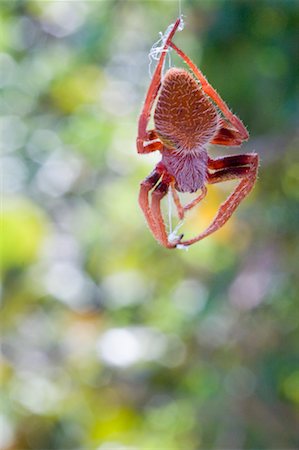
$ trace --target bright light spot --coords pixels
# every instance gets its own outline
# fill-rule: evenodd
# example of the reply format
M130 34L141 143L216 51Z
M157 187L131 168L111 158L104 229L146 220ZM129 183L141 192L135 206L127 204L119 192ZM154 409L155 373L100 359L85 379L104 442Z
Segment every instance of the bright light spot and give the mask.
M0 75L0 87L4 87L8 85L13 85L16 78L18 67L18 66L14 59L9 55L5 53L0 53L0 68L1 66Z
M37 183L40 190L45 193L53 197L57 197L61 196L71 189L74 182L80 173L81 165L78 159L71 157L65 158L52 155L40 169L37 175Z
M9 87L4 90L1 94L1 98L0 113L2 115L8 115L13 114L17 111L19 116L24 116L31 112L35 106L36 98L29 93L19 89L18 87Z
M191 316L198 313L202 311L206 305L208 293L206 288L203 285L203 284L193 279L188 279L181 282L176 289L173 295L173 300L175 305L177 309L181 311L187 315Z
M63 396L62 393L55 384L46 379L29 372L22 372L12 391L12 395L15 400L23 405L27 409L36 414L46 414L54 409Z
M49 33L59 38L61 38L76 32L79 27L84 23L86 16L87 12L87 5L83 2L77 1L73 2L55 1L54 2L50 2L44 6L44 9L42 19L42 25L44 30Z
M102 337L98 343L97 348L99 354L103 360L109 364L117 366L129 366L137 362L142 356L142 351L141 346L136 337L132 331L128 329L113 329L106 332Z
M3 192L11 193L16 192L21 190L23 186L26 179L27 174L27 170L25 166L22 162L20 158L14 157L2 157L1 160L1 170L3 174L2 179L2 188Z
M132 139L132 136L128 135L127 131L130 127L128 121L126 121L125 126L125 131L123 128L123 124L119 123L117 130L114 135L112 139L111 147L113 150L106 155L106 162L109 168L116 173L122 176L125 176L135 171L136 169L132 163L132 158L128 157L129 155L128 149L131 149L135 144Z
M114 441L110 441L104 443L98 447L97 448L96 450L139 450L135 447L129 446L124 445L119 442Z
M77 360L80 365L84 365L85 360L90 360L93 356L94 343L98 335L98 330L96 324L88 321L82 321L78 320L69 325L64 335L63 342L63 348L67 355L68 359Z
M79 310L88 306L94 287L91 281L85 277L81 271L75 266L69 263L57 263L52 265L45 277L44 283L46 288L49 293L66 304L70 307Z
M123 367L127 367L139 362L156 360L161 358L165 353L167 344L167 340L165 336L157 331L146 327L129 327L127 328L117 328L106 331L99 339L97 345L97 351L100 358L109 365Z
M46 90L48 91L50 82L55 76L59 70L59 67L63 66L67 66L70 60L71 56L63 45L56 44L54 48L52 48L49 56L48 52L39 53L39 56L33 59L24 59L20 69L26 82L24 86L26 92L34 96L38 95ZM40 123L44 123L43 119Z
M1 429L0 438L0 447L1 449L10 448L12 445L14 441L14 432L12 424L9 421L4 415L0 415L0 431Z
M230 303L242 310L249 310L258 306L262 302L266 295L269 287L271 283L271 276L269 272L261 269L257 271L252 269L251 271L247 270L240 274L239 275L232 284L229 291L229 297Z
M56 152L62 148L62 144L57 134L50 130L46 129L37 129L32 135L26 147L29 154L33 160L43 163L53 152Z
M119 308L143 302L148 292L145 282L141 275L138 271L129 271L125 272L118 272L106 277L101 286L103 290L106 307Z
M38 37L37 26L34 22L27 17L21 17L16 23L12 30L14 48L18 50L24 50L34 45Z
M234 318L232 314L228 313L227 314L221 313L223 314L214 314L209 316L202 321L199 328L198 337L199 344L203 344L208 347L219 347L226 344L230 336L230 332L234 323Z
M66 261L72 262L79 261L80 256L78 243L73 236L67 234L59 233L55 233L47 237L44 244L42 252L45 259L51 262Z
M135 98L136 94L129 83L122 81L108 80L103 91L101 95L101 103L104 110L111 114L115 116L122 116L126 115L132 111L135 107Z
M15 151L24 145L25 140L27 133L27 128L21 119L17 116L12 115L10 116L5 116L1 118L0 127L0 151L4 153Z

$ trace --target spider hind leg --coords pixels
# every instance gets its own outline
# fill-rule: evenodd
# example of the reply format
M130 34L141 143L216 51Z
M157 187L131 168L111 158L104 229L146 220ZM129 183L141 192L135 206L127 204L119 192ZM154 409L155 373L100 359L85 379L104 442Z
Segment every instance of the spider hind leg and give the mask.
M154 170L140 185L139 203L151 231L156 240L162 245L167 248L175 248L177 243L181 240L182 236L179 236L178 239L173 242L169 242L165 224L161 210L161 202L168 192L170 185L173 184L174 180L172 176L168 174L163 164L159 163ZM149 199L150 191L151 193L151 203Z
M208 228L192 239L181 241L180 244L187 246L191 245L199 241L213 233L223 226L229 219L241 202L249 193L252 189L256 180L258 168L258 155L255 153L230 156L228 156L209 161L209 168L208 183L213 184L224 181L236 179L240 179L239 183L224 203L221 204L216 215Z

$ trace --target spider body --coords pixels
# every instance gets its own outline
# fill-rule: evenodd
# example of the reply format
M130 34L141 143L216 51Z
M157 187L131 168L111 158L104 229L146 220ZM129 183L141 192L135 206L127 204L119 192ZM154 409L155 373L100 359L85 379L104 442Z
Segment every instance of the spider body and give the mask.
M208 156L207 145L212 144L228 146L238 146L250 136L239 118L231 112L227 105L208 82L196 65L171 41L181 22L179 17L167 37L150 85L139 120L137 143L137 153L160 152L162 157L153 172L140 185L139 202L151 231L158 242L167 248L191 245L216 231L224 225L241 202L254 186L258 168L258 155L254 153L241 154L213 159ZM205 197L207 190L206 185L238 178L239 184L220 207L214 219L207 229L190 239L184 241L182 236L168 236L161 210L161 201L170 189L179 217L183 219L185 212L193 208ZM162 79L162 70L168 48L174 49L192 71L193 75L183 69L172 68L168 70ZM190 203L183 207L177 192L195 192L199 190L199 195ZM156 98L157 103L153 114L155 129L146 130Z
M183 69L172 68L165 74L154 114L154 121L157 133L164 147L161 151L162 155L162 160L167 170L176 180L176 189L181 192L195 192L203 187L206 181L208 157L206 148L207 144L216 133L219 121L217 110L202 90L190 73Z

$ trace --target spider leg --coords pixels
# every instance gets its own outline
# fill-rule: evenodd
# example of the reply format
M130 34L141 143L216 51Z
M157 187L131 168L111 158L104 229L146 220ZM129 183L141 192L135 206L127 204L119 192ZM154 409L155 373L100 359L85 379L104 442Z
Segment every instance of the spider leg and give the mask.
M142 181L140 185L139 198L139 204L143 212L146 219L148 225L155 238L157 235L157 229L155 221L152 215L151 208L149 202L149 193L155 186L161 178L162 174L160 170L156 167L152 173Z
M148 90L142 111L139 118L138 130L137 145L137 149L138 153L148 153L144 147L144 142L148 140L149 132L146 131L150 117L151 110L161 85L161 75L163 67L167 53L167 50L170 44L171 40L179 26L181 22L181 18L178 18L168 36L163 49L159 60L153 75L151 83ZM146 149L150 151L160 150L159 145L158 147L150 150Z
M162 180L153 191L152 194L151 210L154 221L155 222L156 230L155 238L166 248L174 248L176 245L170 245L168 241L168 236L166 231L166 227L164 222L161 210L161 201L167 193L169 188L169 183L165 182L162 177Z
M139 145L138 150L138 153L146 154L147 153L151 153L155 151L160 150L160 152L163 148L163 145L161 141L158 139L156 140L152 140L144 141L143 139L141 144L139 141L139 144L137 143L137 147Z
M184 217L184 209L185 209L181 203L179 196L175 188L175 183L172 183L171 186L171 191L172 195L177 211L179 219L182 220Z
M172 176L165 172L160 182L153 191L152 194L151 210L153 219L154 219L156 227L156 232L155 237L164 247L172 249L177 247L175 246L182 240L183 235L178 236L178 237L173 239L170 243L169 240L161 210L161 200L164 198L168 191L170 186L172 185L174 181Z
M141 139L137 138L137 145L138 153L140 153L144 154L153 152L157 150L161 150L163 149L163 145L156 131L154 130L149 130L147 131L146 132L146 137L145 139Z
M216 133L216 134L210 142L212 144L228 146L238 146L242 144L243 140L239 132L239 131L232 129L229 125L227 121L222 119L220 123L220 126Z
M192 201L184 207L184 211L186 211L192 209L194 207L206 196L207 192L207 188L204 186L201 191L201 192L198 197L197 197Z
M161 201L165 196L169 190L169 186L173 183L173 177L167 173L163 164L159 163L151 174L142 182L141 181L139 196L139 203L151 231L156 240L162 245L167 248L175 248L177 242L169 243L165 225L161 210ZM153 190L151 196L151 204L149 201L149 194L151 190Z
M191 209L197 205L206 195L207 191L207 189L205 186L201 189L201 193L196 198L186 205L184 206L182 205L178 194L175 188L173 183L171 186L172 193L175 205L176 205L177 210L179 219L182 220L184 219L185 212Z
M186 54L181 50L172 42L169 44L186 63L190 68L196 76L200 82L203 90L216 104L219 108L225 117L227 118L237 131L240 137L241 141L248 140L249 135L244 125L240 119L235 115L231 112L227 105L221 98L215 90L209 83L201 71L196 66Z
M214 219L207 229L194 238L180 242L181 245L188 246L193 244L213 233L223 226L228 221L232 214L244 198L252 189L256 180L258 165L258 155L254 153L250 154L245 154L220 158L214 160L210 159L208 165L209 169L215 171L208 174L208 183L212 184L220 182L239 178L240 182L232 193L220 207Z

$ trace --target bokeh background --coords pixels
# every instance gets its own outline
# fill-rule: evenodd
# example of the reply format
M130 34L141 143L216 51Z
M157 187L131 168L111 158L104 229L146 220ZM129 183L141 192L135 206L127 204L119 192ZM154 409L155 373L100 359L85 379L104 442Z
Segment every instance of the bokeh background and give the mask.
M175 42L199 65L217 90L248 127L252 139L240 149L211 148L211 155L256 150L261 158L259 180L252 194L245 200L227 225L220 231L186 251L166 251L153 240L137 204L139 184L159 159L157 155L136 155L135 143L137 118L149 83L148 50L178 14L178 1L2 1L0 26L2 191L1 251L3 298L1 313L2 354L1 443L2 450L94 449L103 450L292 449L299 447L299 333L298 136L295 131L298 114L298 63L295 35L299 22L298 1L181 1L186 25L184 31L176 35ZM185 231L190 237L205 226L234 184L224 183L210 190L205 202L187 220ZM172 64L181 64L173 55Z

